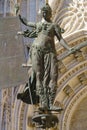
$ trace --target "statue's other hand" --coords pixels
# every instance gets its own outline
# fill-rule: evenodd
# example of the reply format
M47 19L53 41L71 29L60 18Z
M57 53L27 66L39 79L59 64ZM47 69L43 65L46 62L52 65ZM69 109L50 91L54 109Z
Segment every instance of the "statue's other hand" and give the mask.
M23 35L24 33L20 31L21 32L17 32L17 35Z
M19 13L19 17L20 21L24 24L27 25L27 19L23 17L22 18L20 14Z

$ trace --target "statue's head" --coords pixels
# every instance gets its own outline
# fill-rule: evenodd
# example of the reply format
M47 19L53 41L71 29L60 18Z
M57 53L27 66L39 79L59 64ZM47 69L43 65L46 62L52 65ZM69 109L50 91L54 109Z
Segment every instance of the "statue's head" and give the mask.
M52 10L48 3L46 3L45 6L44 5L41 9L42 16L46 19L50 19L52 15Z

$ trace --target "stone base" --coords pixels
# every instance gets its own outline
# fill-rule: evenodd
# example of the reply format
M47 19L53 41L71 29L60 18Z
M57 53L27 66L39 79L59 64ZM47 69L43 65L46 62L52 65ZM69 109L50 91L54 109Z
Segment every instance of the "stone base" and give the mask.
M57 116L54 115L50 113L51 114L38 114L32 117L33 122L34 122L36 127L39 128L43 128L44 129L54 127L56 126L56 123L57 125L59 121L58 120Z

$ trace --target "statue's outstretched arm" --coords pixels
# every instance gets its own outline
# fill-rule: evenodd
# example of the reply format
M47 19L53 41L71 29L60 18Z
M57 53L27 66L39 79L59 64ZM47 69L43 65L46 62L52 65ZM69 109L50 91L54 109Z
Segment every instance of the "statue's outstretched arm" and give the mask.
M69 51L71 51L71 49L65 40L61 37L59 42L60 42L61 45Z
M30 31L28 29L24 31L22 31L17 33L17 35L23 35L25 37L32 38L36 38L37 36L36 30Z
M71 51L71 49L67 43L63 38L61 34L62 33L61 29L57 24L55 27L55 33L61 45L68 50Z
M28 22L26 18L22 18L20 14L19 17L19 18L22 23L27 26L31 27L36 28L36 24L31 22Z

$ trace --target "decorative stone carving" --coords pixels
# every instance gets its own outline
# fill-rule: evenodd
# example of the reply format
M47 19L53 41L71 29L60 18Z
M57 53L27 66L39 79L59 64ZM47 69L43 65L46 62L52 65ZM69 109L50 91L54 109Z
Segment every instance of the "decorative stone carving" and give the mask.
M63 90L69 97L70 95L74 94L74 92L72 88L68 85L66 85L66 86Z
M86 68L87 70L87 60L82 63L77 65L78 66L73 67L73 69L72 69L69 71L68 71L60 78L58 83L60 84L58 85L59 87L60 88L64 87L71 78L75 76L84 71L85 71Z
M62 121L60 126L62 127L59 129L64 130L71 130L69 129L71 118L72 115L75 110L76 107L79 103L87 94L87 86L84 86L82 90L81 88L78 93L77 91L77 93L68 103L67 105L66 103L66 111L63 113L61 121Z
M77 60L78 62L79 60L79 62L84 60L84 59L83 55L81 51L78 52L77 51L74 55Z
M58 65L59 67L58 68L59 72L64 74L67 70L65 65L64 65L62 61L58 61Z
M56 14L55 21L57 21L65 30L64 36L66 35L70 35L72 33L82 30L86 30L87 23L86 16L87 11L86 7L87 5L87 1L85 0L71 0L73 1L69 1L67 2L66 0L67 6L66 4L67 8L66 7L62 7L62 9Z
M87 83L87 78L85 74L86 73L83 73L78 76L78 77L81 83L82 84L86 85Z

